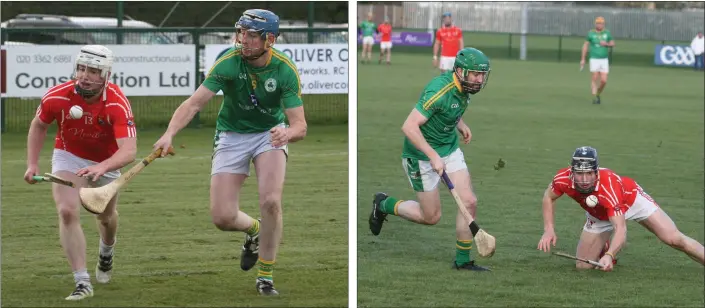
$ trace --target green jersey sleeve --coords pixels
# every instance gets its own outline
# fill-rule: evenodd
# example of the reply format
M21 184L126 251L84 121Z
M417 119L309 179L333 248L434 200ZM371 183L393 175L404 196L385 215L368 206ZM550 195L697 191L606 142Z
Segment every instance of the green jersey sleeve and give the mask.
M233 79L233 73L228 63L230 63L229 59L233 58L238 51L231 50L227 52L216 61L211 68L202 84L203 86L216 93L223 89L228 81Z
M437 112L441 110L443 96L439 88L434 86L428 86L423 92L415 107L417 111L418 111L428 119L432 116Z
M282 83L283 83L281 87L282 95L281 97L284 108L288 109L298 107L303 105L301 94L301 84L299 75L295 65L289 61L284 61L285 65L282 66L282 71L280 76L282 76Z

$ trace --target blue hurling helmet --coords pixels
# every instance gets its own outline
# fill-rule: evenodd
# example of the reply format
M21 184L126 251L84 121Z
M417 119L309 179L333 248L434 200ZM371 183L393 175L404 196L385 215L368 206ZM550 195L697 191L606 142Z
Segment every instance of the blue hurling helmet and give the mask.
M248 31L258 32L266 39L267 34L270 33L277 37L279 36L279 17L271 11L260 9L249 9L244 12L235 25L235 29L245 29Z

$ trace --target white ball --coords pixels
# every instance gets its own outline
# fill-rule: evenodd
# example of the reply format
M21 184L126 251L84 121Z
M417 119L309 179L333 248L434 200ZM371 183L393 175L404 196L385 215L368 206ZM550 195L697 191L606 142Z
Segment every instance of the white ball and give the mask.
M598 200L597 196L593 195L591 195L587 197L585 201L586 205L587 205L592 208L593 207L594 207L598 204Z
M77 105L75 105L71 107L69 112L72 119L79 119L82 117L83 113L83 111L81 107Z

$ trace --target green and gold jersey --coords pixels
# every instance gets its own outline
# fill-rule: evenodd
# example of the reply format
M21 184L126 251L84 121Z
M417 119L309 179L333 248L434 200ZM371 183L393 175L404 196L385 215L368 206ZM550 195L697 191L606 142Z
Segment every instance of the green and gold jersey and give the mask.
M375 23L374 23L370 21L363 21L360 26L362 32L362 36L364 37L369 36L374 36L377 27L376 27Z
M599 32L594 29L587 34L586 40L589 44L589 59L603 59L608 58L609 51L608 46L601 46L599 41L611 42L613 39L609 30L605 29Z
M223 90L224 98L216 122L216 129L222 131L232 131L240 133L254 133L267 131L285 120L284 109L302 106L301 89L298 71L292 60L279 50L272 48L270 52L271 56L266 65L258 68L250 66L241 56L240 48L233 47L218 59L208 73L202 85L215 93Z
M418 111L428 119L420 128L422 134L425 139L436 152L442 157L448 156L459 147L457 128L456 128L471 100L471 95L463 93L453 71L449 71L435 78L425 87L415 108ZM417 149L409 139L405 137L403 149L402 158L412 158L420 160L428 161L429 159L424 153Z

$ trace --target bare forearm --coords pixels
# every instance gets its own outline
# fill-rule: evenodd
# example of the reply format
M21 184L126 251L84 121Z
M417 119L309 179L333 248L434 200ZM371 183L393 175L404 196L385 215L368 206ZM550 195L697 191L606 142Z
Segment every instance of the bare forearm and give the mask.
M47 129L39 126L33 123L30 127L28 134L27 145L27 165L37 165L39 158L41 149L45 138L47 133Z
M293 124L289 127L287 132L289 136L289 142L296 142L304 139L307 133L307 124L305 123L296 123L294 124Z
M178 107L174 113L167 129L166 134L173 136L175 135L189 123L199 111L199 108L193 104L190 104L188 100L187 100Z
M608 251L610 253L615 256L617 255L626 241L626 234L627 232L626 227L620 227L622 228L617 227L619 228L615 228L614 235L610 243L610 247Z
M438 41L437 41L434 43L433 52L434 57L437 57L439 51L440 45Z
M438 155L437 153L424 138L419 127L414 125L406 125L403 127L403 131L406 136L417 149L424 153L427 157L431 158Z
M544 231L554 231L554 210L555 200L552 200L549 196L544 196L542 204L543 210Z
M581 58L582 61L584 61L586 57L588 51L588 47L584 45L582 49Z
M128 165L134 161L136 157L136 148L130 148L125 147L117 149L119 150L112 155L112 156L101 163L105 168L109 172L113 171L118 170Z

